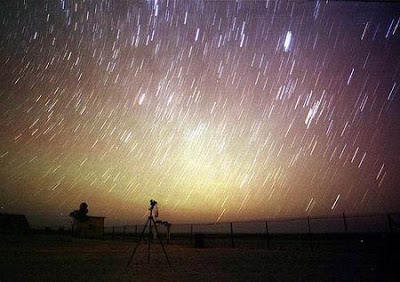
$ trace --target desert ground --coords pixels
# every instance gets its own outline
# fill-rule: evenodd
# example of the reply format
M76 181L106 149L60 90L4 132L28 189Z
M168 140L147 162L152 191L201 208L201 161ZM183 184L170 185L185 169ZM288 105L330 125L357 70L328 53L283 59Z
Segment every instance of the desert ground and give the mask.
M63 235L28 235L22 236L0 235L0 281L190 281L398 281L393 257L396 253L387 254L387 248L358 249L349 251L337 249L322 250L292 249L277 248L273 249L240 247L215 247L195 248L188 245L169 244L165 247L172 266L169 266L160 245L156 242L151 244L150 263L147 263L147 244L140 244L131 264L127 266L128 262L136 243L132 241L110 240L94 240L74 238Z

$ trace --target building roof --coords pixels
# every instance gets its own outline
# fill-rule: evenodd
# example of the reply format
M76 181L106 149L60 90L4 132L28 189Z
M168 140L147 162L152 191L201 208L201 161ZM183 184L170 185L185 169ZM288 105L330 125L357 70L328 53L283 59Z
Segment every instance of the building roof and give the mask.
M30 227L25 215L17 214L7 214L1 213L0 216L0 233L11 233L22 232L30 229Z

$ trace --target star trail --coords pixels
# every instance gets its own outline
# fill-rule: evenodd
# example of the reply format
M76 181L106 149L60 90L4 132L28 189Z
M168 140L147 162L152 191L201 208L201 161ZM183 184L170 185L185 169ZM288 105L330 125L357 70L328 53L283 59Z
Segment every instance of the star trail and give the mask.
M159 202L161 217L173 222L206 222L352 213L391 212L399 210L400 194L400 96L400 5L396 3L305 1L156 1L79 0L39 1L18 0L2 2L0 13L0 180L0 205L3 212L24 213L41 222L66 215L84 201L88 203L91 214L106 216L108 221L134 222L142 219L152 198Z

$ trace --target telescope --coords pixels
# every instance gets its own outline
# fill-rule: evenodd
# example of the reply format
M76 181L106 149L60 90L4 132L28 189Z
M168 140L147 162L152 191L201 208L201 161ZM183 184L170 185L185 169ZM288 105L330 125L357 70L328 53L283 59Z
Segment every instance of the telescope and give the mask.
M156 201L152 199L150 201L150 206L149 210L153 210L156 205L157 205L157 201Z
M149 206L150 214L151 218L153 215L153 209L154 211L154 215L157 219L158 215L158 209L156 205L157 205L157 201L153 199L151 199L150 202L150 208Z
M160 235L153 217L153 209L156 208L155 211L155 217L158 217L157 201L151 198L150 202L150 206L149 208L150 214L147 220L141 233L138 241L128 262L127 266L129 266L136 251L144 235L147 226L149 226L148 239L148 253L147 260L149 264L150 262L150 245L153 239L153 233L152 228L154 227L158 239L164 252L166 258L169 266L171 266L169 259L163 244L160 238Z

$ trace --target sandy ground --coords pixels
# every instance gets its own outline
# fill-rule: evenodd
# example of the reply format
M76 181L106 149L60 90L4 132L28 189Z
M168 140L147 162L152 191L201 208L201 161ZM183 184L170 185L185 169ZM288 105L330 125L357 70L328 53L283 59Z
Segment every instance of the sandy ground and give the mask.
M150 263L147 263L147 245L143 243L139 247L129 268L127 264L135 246L134 242L91 240L80 239L61 236L54 236L33 235L22 237L0 236L0 281L161 281L398 281L398 277L384 252L371 252L359 251L355 252L331 251L278 250L239 248L213 248L197 249L186 246L168 245L167 250L172 266L169 266L160 245L155 243L151 244Z

